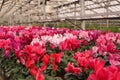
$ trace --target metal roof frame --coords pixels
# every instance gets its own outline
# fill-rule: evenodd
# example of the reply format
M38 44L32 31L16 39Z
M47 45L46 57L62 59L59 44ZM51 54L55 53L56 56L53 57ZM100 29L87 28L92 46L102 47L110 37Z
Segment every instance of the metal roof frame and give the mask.
M0 3L0 17L1 21L4 20L11 22L8 20L13 20L12 22L14 23L15 20L21 20L21 22L25 22L24 17L31 18L33 22L36 21L40 22L49 20L53 21L52 20L68 19L88 19L105 18L109 18L114 17L112 16L119 17L120 15L120 0L1 0ZM46 6L49 6L47 5L51 6L54 11L55 12L47 13L46 12ZM13 17L15 18L13 19L9 19ZM82 5L83 3L83 7L82 9ZM35 18L38 17L38 19ZM28 20L29 22L29 19Z

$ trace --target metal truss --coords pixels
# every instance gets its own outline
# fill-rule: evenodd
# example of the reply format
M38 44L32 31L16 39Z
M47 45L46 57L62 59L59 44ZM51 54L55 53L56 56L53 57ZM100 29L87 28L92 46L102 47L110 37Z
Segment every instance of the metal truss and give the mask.
M30 22L34 21L41 22L60 20L71 19L81 20L92 19L107 18L120 17L120 0L0 0L0 17L1 21L7 21L11 23L23 22L25 22L23 23L31 21ZM82 25L83 27L84 25L84 20Z

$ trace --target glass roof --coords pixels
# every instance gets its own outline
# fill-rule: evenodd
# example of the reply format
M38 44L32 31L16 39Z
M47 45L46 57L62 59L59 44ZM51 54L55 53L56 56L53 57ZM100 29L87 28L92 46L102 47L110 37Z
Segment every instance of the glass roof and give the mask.
M14 21L18 20L19 21L23 21L23 22L28 20L29 21L40 21L44 19L44 20L51 19L59 19L70 18L79 19L83 18L81 15L81 7L80 2L83 0L0 0L0 20L10 20L11 17L13 20ZM112 17L119 17L120 13L120 0L84 0L85 15L84 18L97 18Z

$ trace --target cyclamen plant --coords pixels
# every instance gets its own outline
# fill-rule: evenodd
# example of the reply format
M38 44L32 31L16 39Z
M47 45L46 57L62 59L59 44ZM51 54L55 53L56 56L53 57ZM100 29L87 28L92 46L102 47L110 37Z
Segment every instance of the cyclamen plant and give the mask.
M120 33L106 32L107 33L97 30L87 30L89 31L81 30L73 30L65 28L60 28L38 27L27 27L15 26L9 27L3 26L5 27L0 27L0 52L1 50L0 57L0 69L2 69L4 73L4 76L6 76L7 80L59 80L120 80L119 73L120 75L120 47L119 49L120 43Z

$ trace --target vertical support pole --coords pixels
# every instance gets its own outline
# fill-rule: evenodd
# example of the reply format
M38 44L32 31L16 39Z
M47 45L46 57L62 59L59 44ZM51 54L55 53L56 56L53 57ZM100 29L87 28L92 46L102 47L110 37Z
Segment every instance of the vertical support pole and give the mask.
M13 25L15 25L15 14L13 14Z
M40 4L41 0L38 0L38 8L40 8Z
M15 25L15 23L16 19L15 14L13 14L13 25Z
M14 18L13 25L17 24L16 23L16 18L14 13Z
M40 9L40 4L41 0L38 0L38 9ZM38 20L40 20L40 13L38 13Z
M56 17L58 21L58 16L59 18L58 14L59 15L58 7L56 11Z
M27 19L27 22L26 23L30 22L29 21L29 15L26 15ZM27 24L26 24L27 26L29 25Z
M110 0L107 0L106 6L107 18L109 17L108 11L109 13L109 8ZM109 19L106 20L107 28L109 27Z
M46 18L46 11L45 4L45 0L43 0L43 5L42 3L43 9L43 19L45 22ZM44 23L44 28L46 25L46 23Z
M76 2L74 5L75 10L74 8L74 15L76 18Z
M20 24L22 27L22 20L23 22L22 17L22 7L20 7Z
M85 0L80 0L81 10L81 17L83 20L85 17ZM85 29L85 21L84 20L81 22L81 26L84 31Z
M59 9L57 7L56 12L56 20L59 20ZM59 26L59 22L56 22L56 26L54 27L58 27Z
M12 25L13 25L13 19L14 19L12 14L11 13L10 18L9 24Z
M59 25L59 22L58 21L56 27L60 26Z
M13 19L14 19L12 14L11 17L11 25L13 25Z
M21 14L19 17L19 23L21 27Z
M9 24L10 26L11 24L11 20L12 20L10 15Z
M31 18L31 15L29 15L29 20L28 23L30 27Z
M74 5L75 8L74 13L74 17L76 18L76 2ZM75 21L75 26L77 24L76 20ZM75 27L75 28L76 28L77 27Z
M107 25L107 29L109 26L109 19L106 20Z

